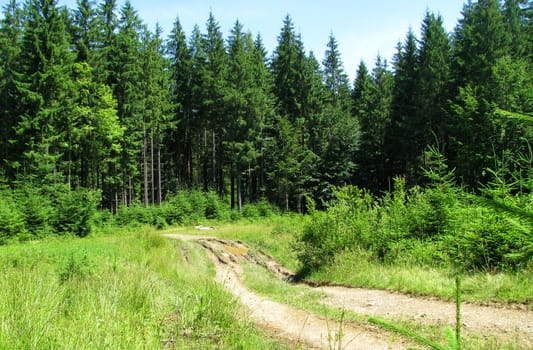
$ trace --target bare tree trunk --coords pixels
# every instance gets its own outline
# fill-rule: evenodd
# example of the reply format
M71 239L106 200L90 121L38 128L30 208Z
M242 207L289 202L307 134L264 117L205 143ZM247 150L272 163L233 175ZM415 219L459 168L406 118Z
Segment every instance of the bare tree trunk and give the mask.
M157 175L158 173L157 180L157 204L160 205L162 200L162 185L161 164L161 148L160 133L160 129L158 125L157 134L157 141L156 139L157 145Z
M230 176L230 195L231 209L233 210L235 207L235 178L234 171L231 171Z
M149 205L148 204L148 174L147 153L147 131L144 125L143 127L143 138L142 159L142 164L143 170L142 168L143 180L143 201L145 206Z
M216 135L214 129L212 131L212 185L215 189L216 191L216 183L217 185L216 178Z
M239 212L242 212L242 192L241 175L239 171L237 174L237 188L238 206Z
M202 154L203 162L203 177L204 187L204 191L207 192L208 188L208 168L207 164L208 160L207 151L207 130L208 129L204 128L204 154Z
M151 204L155 203L155 186L154 165L154 138L153 129L151 129L150 132L150 171L151 191Z

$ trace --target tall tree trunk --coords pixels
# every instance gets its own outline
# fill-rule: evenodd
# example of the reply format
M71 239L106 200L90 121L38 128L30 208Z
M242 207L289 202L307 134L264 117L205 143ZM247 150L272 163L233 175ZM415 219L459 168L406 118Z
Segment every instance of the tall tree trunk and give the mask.
M216 134L214 129L212 129L212 185L216 192L217 188L216 175L216 168L217 164L216 159L216 150L217 152L216 145Z
M235 178L234 171L231 171L230 174L230 195L231 209L233 210L235 207Z
M155 194L155 189L154 158L154 136L153 129L150 129L150 171L151 191L151 203L154 204L156 195Z
M242 192L241 175L239 171L237 174L237 188L238 206L239 212L242 212Z
M142 160L143 172L143 201L145 206L149 205L148 204L149 199L148 194L148 174L147 153L147 133L146 128L144 128L143 133L143 145L142 154L143 162Z
M207 143L207 128L204 128L204 145L203 164L203 174L204 192L207 192L209 187L208 182L208 168Z
M160 129L158 125L157 132L157 137L156 141L157 147L157 204L160 205L162 201L162 185L161 164L161 148L160 133Z

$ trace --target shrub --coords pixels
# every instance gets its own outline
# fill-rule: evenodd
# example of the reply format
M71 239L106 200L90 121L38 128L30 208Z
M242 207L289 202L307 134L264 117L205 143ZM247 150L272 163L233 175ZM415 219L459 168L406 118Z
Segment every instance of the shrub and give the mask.
M20 235L24 236L26 233L26 229L24 220L24 216L18 209L16 203L8 191L3 191L0 195L0 244L5 244L8 240Z
M53 225L56 233L68 233L73 234L79 237L86 237L91 231L92 221L97 209L98 204L100 203L101 197L99 192L82 189L72 191L65 187L57 187L54 196L53 204L55 208L55 216L53 219Z
M14 190L14 198L18 207L24 218L25 225L28 235L36 237L53 233L52 221L55 215L55 209L49 196L44 195L43 190L32 186L31 184L27 184Z

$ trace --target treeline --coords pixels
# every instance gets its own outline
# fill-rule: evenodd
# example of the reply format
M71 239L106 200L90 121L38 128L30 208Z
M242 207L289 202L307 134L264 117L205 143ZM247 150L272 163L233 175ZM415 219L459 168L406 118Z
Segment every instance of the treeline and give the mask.
M303 210L307 196L319 204L331 198L335 186L353 184L376 193L390 188L391 179L403 174L408 185L423 184L424 151L431 144L443 151L461 183L475 188L489 179L482 171L499 160L525 153L532 138L533 86L533 2L521 0L481 0L467 3L454 33L446 33L441 17L428 11L423 19L420 39L411 30L399 45L391 66L379 55L372 70L361 61L354 84L349 83L335 37L330 34L323 62L307 51L289 15L284 19L275 51L269 56L259 35L253 37L238 20L225 39L216 18L210 14L204 31L197 25L187 37L178 18L168 38L164 38L160 27L151 32L128 1L119 9L115 0L104 0L95 5L89 0L79 0L76 10L58 6L55 0L27 0L21 5L11 0L4 8L0 28L0 113L1 153L0 177L9 188L28 183L38 187L58 185L101 192L103 206L116 212L120 206L134 203L157 204L182 190L214 191L236 208L265 198L285 209Z

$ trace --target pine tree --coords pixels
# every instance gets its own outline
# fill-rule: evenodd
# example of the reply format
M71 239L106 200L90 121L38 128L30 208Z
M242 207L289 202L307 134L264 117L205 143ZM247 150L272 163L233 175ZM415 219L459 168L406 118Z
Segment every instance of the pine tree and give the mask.
M72 35L77 56L76 59L77 62L87 62L92 65L94 65L94 54L96 47L98 33L97 30L97 24L96 9L94 9L90 0L77 0L78 7L74 13L73 24L74 29Z
M224 110L224 94L225 90L227 59L223 37L220 27L213 14L210 13L207 23L207 32L204 38L205 50L207 60L203 77L205 91L202 108L207 122L206 137L209 133L209 148L204 149L204 190L211 188L215 190L222 196L224 188L223 179L223 171L224 151L222 146L225 129L227 122ZM210 176L207 176L209 171Z
M314 67L319 66L314 56L306 57L301 37L295 33L292 19L287 14L278 41L278 45L275 50L271 62L271 70L274 77L273 90L277 100L276 106L280 117L275 123L275 132L276 146L271 155L271 160L272 167L269 172L269 179L272 185L271 189L278 193L271 193L271 198L276 198L276 202L287 209L291 207L299 211L303 210L303 198L308 192L310 176L313 172L314 156L308 147L309 133L309 121L314 109L312 83L315 72Z
M3 18L0 24L0 148L2 149L0 156L3 161L0 167L0 173L8 174L10 179L15 176L19 164L17 161L16 150L13 146L11 141L16 138L14 127L16 126L18 118L20 114L19 106L21 97L18 93L17 82L21 77L17 73L19 60L21 52L22 24L22 12L15 0L11 0L3 9Z
M193 87L192 76L192 53L188 46L187 39L178 17L167 41L166 53L170 62L171 88L171 106L173 110L172 116L168 122L165 132L164 148L165 156L165 171L167 182L167 189L172 192L180 188L187 188L194 185L194 163L193 144L195 140L194 106L192 92Z
M160 204L162 199L162 189L161 140L169 115L171 105L169 90L168 61L164 58L163 45L161 37L162 28L157 24L154 34L145 29L143 36L142 60L143 68L142 72L143 106L143 139L142 154L143 200L145 204Z
M385 157L385 135L391 121L391 111L394 81L392 72L389 70L387 62L378 55L374 69L372 70L371 79L372 83L369 98L369 109L360 115L359 122L361 129L361 141L357 159L359 166L359 175L356 181L358 185L368 188L374 191L378 191L386 189L387 180L386 173L387 160Z
M142 68L140 36L143 29L141 21L130 2L126 1L121 10L120 22L115 44L109 49L114 60L110 63L114 77L113 91L118 103L117 107L120 123L125 129L121 147L122 148L120 169L122 178L120 201L124 204L128 204L139 198L140 194L139 168L140 153L142 149L143 106Z
M24 22L24 30L19 69L20 79L17 83L17 88L20 93L20 118L16 127L18 144L23 154L22 160L26 174L36 175L39 180L58 181L60 176L65 170L64 166L68 166L70 160L63 158L72 145L65 143L68 123L64 118L68 117L64 112L69 109L69 101L66 94L69 90L70 78L69 73L73 59L70 49L70 38L67 32L68 13L66 9L57 7L57 2L53 0L33 0L26 3Z
M315 190L317 199L322 200L329 199L332 195L332 187L343 185L352 181L355 174L355 156L359 141L359 126L356 118L351 115L351 100L349 84L347 75L344 71L342 60L335 37L331 33L323 62L323 75L324 102L319 123L310 130L319 130L317 139L320 143L320 147L312 148L319 159L316 176L319 180L318 188Z
M388 168L388 176L392 177L399 174L407 174L412 176L412 173L417 171L418 165L415 160L420 154L424 137L423 122L417 114L416 98L418 93L417 78L418 71L417 58L417 47L416 38L411 28L409 28L404 43L397 44L397 52L394 58L394 85L392 107L391 123L386 132L386 149L387 157L390 161Z
M116 44L116 38L118 26L118 19L115 13L116 9L116 0L103 0L98 6L96 10L96 40L93 51L94 61L90 63L93 65L96 82L100 83L104 83L111 87L115 85L117 81L113 66L115 49L113 49Z

